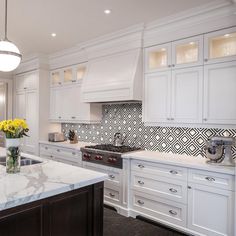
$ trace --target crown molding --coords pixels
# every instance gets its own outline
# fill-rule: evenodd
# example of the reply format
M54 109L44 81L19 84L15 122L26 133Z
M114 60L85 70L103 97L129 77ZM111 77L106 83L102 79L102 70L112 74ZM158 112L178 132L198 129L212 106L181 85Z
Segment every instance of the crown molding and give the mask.
M188 11L182 12L182 14L178 14L167 17L161 20L152 22L146 25L144 33L144 47L148 47L153 45L158 44L164 43L183 38L192 37L190 36L201 34L212 31L218 30L224 28L235 26L236 20L236 4L228 1L222 0L217 0L216 2L200 7L192 9Z
M48 56L43 54L34 54L24 57L24 58L17 69L14 71L14 75L17 74L19 74L34 70L39 69L45 69L47 70L49 68L48 63Z
M7 79L5 80L13 79L13 72L0 72L0 79L5 79L3 80Z

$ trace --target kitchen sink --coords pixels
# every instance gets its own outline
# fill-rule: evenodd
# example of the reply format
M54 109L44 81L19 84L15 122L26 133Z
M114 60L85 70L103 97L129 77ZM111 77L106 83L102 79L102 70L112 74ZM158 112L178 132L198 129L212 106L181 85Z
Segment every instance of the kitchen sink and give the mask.
M24 157L21 157L21 166L25 166L37 164L41 163L43 162L32 159ZM0 157L0 165L6 166L6 157Z

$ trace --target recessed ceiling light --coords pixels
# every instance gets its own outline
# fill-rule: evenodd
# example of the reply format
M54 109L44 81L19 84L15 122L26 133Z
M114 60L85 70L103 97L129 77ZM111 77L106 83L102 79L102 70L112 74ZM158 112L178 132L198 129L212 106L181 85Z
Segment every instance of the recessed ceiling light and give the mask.
M105 10L104 11L105 14L110 14L111 12L111 10L109 9L107 9Z
M52 37L56 37L56 33L52 33L51 35Z
M229 37L231 35L229 34L225 34L224 37Z

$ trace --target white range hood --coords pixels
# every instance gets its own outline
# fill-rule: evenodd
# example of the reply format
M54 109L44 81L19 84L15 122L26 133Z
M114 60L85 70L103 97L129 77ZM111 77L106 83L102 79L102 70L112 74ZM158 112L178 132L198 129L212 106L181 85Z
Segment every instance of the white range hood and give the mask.
M113 54L91 59L88 63L87 72L82 85L83 102L95 102L102 103L117 102L121 102L142 101L142 80L143 76L142 71L142 52L141 48L136 48L130 50L119 52L113 53Z

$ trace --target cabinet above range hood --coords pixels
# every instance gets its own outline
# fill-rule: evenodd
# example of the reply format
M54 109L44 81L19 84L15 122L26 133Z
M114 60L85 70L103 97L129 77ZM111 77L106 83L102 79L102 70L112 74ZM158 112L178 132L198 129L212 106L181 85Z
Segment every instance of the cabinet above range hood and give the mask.
M119 102L123 102L142 101L142 81L143 76L142 71L142 52L141 48L136 48L130 50L119 52L114 53L110 55L106 55L98 58L92 59L88 62L87 72L82 85L83 102L96 102L100 103Z

